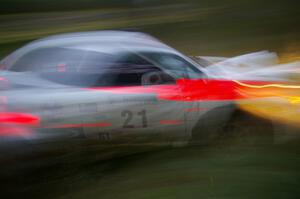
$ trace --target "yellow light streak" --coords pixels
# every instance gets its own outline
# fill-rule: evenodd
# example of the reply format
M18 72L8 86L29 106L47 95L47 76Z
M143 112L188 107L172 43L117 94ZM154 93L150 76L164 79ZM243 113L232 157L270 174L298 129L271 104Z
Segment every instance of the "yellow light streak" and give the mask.
M274 84L258 85L254 85L241 82L237 80L232 80L236 83L242 86L250 88L259 88L257 89L266 88L279 88L294 89L300 89L300 86L296 85L288 85L278 84Z

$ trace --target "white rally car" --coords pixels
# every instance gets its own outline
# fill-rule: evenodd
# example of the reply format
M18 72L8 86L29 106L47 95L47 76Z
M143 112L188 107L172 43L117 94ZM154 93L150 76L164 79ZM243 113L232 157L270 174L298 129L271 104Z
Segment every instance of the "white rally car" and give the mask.
M58 35L35 41L17 50L1 61L0 84L0 136L8 138L24 137L32 141L48 141L60 139L98 139L101 143L114 144L169 144L174 145L190 143L206 143L218 137L231 136L255 136L267 142L271 142L273 134L273 126L272 122L252 116L235 108L235 100L244 97L239 95L236 83L227 79L213 78L209 71L188 57L152 37L142 33L115 31L100 31L96 32L77 33Z

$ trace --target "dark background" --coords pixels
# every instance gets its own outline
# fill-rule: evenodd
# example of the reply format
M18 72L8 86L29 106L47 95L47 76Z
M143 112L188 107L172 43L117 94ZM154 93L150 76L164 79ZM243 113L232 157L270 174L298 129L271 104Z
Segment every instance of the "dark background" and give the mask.
M171 45L188 54L195 55L220 55L231 56L261 50L267 50L276 51L286 62L298 58L299 46L299 39L300 3L296 0L221 0L198 0L177 1L139 0L53 0L2 0L0 10L0 53L2 57L17 47L29 41L51 34L66 32L109 29L126 29L142 31L152 34Z
M245 199L272 198L284 199L300 197L300 155L299 140L295 138L286 140L278 140L275 146L244 146L240 143L213 144L209 146L186 147L160 150L153 152L141 153L102 161L101 154L103 150L95 150L95 146L72 145L69 149L62 143L65 153L60 150L41 156L33 154L28 160L18 156L9 157L6 162L1 161L1 195L7 197L38 198L127 198L212 198ZM166 1L152 0L1 0L0 13L0 57L3 57L15 49L28 42L48 35L66 32L113 29L137 30L152 34L172 46L190 55L232 56L260 50L268 50L278 52L281 63L300 59L300 9L298 0L191 0L184 1L178 0ZM138 151L133 146L114 150ZM44 167L35 163L37 158L49 167ZM9 163L16 168L5 167ZM1 154L1 157L6 157L10 154Z

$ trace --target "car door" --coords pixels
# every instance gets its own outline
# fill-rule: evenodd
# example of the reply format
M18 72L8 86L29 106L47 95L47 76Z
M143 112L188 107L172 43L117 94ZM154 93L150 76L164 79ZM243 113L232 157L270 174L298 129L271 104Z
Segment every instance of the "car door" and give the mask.
M175 142L179 142L184 141L186 136L183 107L181 102L166 99L164 96L171 95L180 95L180 89L173 78L163 71L153 63L134 53L126 53L121 56L104 75L99 76L99 83L89 88L90 96L97 95L103 100L101 102L96 101L94 106L97 110L84 119L83 123L96 123L97 118L102 117L111 124L105 127L84 127L84 132L87 137L92 137L100 139L109 143L144 144L171 144ZM110 81L109 85L103 85L106 79Z
M193 128L205 110L202 106L202 99L201 99L203 91L205 91L205 84L200 85L205 81L203 78L203 73L199 70L189 61L182 55L178 53L170 52L140 52L141 55L149 60L166 73L170 74L176 79L177 95L168 97L167 101L163 101L160 103L166 103L169 105L165 107L171 107L173 116L178 115L181 119L184 124L185 128L185 133L180 135L183 137L181 138L186 140L190 140L192 133ZM171 90L170 92L175 93L176 92ZM174 123L176 123L176 119L174 119ZM162 105L163 108L166 105Z
M17 72L32 71L40 78L49 81L67 88L46 90L42 89L44 93L37 92L35 98L39 99L43 120L43 128L49 129L59 135L62 130L76 129L76 132L82 132L81 138L95 138L107 143L130 143L139 144L144 143L167 144L182 140L185 136L185 125L183 108L180 100L172 99L181 96L181 91L176 83L176 79L172 77L156 62L137 53L126 51L120 53L91 50L70 47L66 48L49 47L30 52L20 59L11 69Z

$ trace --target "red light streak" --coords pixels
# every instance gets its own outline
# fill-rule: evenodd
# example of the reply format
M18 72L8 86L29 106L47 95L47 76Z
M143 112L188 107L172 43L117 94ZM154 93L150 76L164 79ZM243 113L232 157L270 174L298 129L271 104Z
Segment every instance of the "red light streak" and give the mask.
M38 126L40 122L40 118L39 117L28 114L22 113L18 113L4 112L0 112L0 123L5 124L16 124L23 125Z
M178 125L183 124L183 121L181 120L162 120L161 119L160 124L173 125Z
M73 128L88 127L107 127L112 125L112 124L107 122L103 122L101 123L92 123L76 124L63 124L55 125L45 126L42 128Z
M0 137L16 137L25 136L29 136L33 133L31 132L27 129L21 127L13 126L8 126L0 125Z
M185 112L195 112L207 110L209 109L205 108L187 108L186 110L185 108Z
M99 91L103 91L118 94L143 93L151 93L156 94L158 100L183 101L197 101L201 100L210 101L235 100L254 98L252 97L243 93L243 89L248 88L260 89L262 88L266 89L270 87L276 87L280 86L280 88L300 88L300 86L294 86L282 84L268 82L258 81L243 81L227 80L205 79L178 79L174 85L164 85L142 86L122 86L116 87L99 87L87 88L84 90ZM272 96L272 93L269 95Z
M104 87L100 87L86 88L86 90L97 91L104 91L118 94L143 93L152 93L156 94L159 100L184 101L207 100L229 100L241 98L241 96L236 91L237 83L227 80L201 80L203 79L196 80L184 79L180 79L173 85L164 85L142 86L134 86Z

